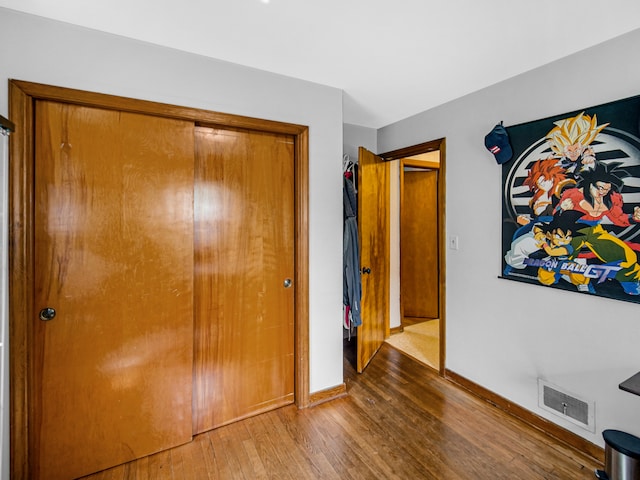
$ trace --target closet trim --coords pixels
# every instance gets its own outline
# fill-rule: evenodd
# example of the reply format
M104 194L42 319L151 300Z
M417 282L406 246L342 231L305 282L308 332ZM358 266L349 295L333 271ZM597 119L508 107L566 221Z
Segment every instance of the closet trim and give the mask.
M295 183L294 187L295 229L295 334L295 403L299 409L309 407L309 302L308 261L309 227L308 215L309 167L308 126L259 119L198 109L47 85L18 80L9 80L9 114L15 124L15 132L10 136L9 189L9 268L10 412L11 478L30 478L29 463L30 446L38 442L28 428L32 408L28 403L30 382L30 359L28 353L32 332L28 326L34 317L32 306L35 261L33 243L34 211L34 109L36 100L46 100L192 121L197 124L213 125L292 135L295 142Z

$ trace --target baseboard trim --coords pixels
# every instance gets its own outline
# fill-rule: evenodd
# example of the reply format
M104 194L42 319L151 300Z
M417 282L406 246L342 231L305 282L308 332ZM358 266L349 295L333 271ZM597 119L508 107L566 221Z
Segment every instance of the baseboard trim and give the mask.
M346 396L347 394L346 384L342 382L342 384L323 390L316 392L310 394L308 407L311 407L336 399Z
M444 378L475 395L490 404L520 420L560 442L576 450L598 462L604 465L604 449L590 442L576 434L516 404L456 373L448 369L445 369Z
M397 333L401 333L405 330L404 329L403 325L399 325L399 326L391 328L390 330L390 334L392 335Z

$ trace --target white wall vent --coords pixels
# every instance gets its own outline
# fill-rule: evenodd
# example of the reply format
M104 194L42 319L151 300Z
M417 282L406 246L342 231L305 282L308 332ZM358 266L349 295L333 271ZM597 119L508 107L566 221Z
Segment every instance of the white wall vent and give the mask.
M595 433L595 407L594 402L583 399L544 380L538 377L538 401L539 407L559 416L585 429Z

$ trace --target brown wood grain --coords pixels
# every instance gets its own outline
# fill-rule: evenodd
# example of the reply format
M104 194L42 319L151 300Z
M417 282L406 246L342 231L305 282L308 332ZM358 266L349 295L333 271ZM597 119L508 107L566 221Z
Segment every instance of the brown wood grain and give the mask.
M390 265L389 261L390 243L390 216L389 212L390 166L380 158L360 146L359 152L358 199L358 231L360 250L360 262L362 286L361 315L363 324L357 328L358 371L363 371L389 334L389 297ZM365 273L364 268L370 269L370 273Z
M55 101L70 102L77 105L88 106L94 106L98 105L102 108L133 113L151 114L167 118L172 118L192 121L201 124L250 129L254 130L297 135L307 130L306 126L283 122L273 121L194 108L149 101L61 87L14 79L10 83L33 99L47 99ZM13 121L19 123L12 117Z
M357 374L350 358L355 359L355 353L348 352L344 365L348 396L302 410L288 406L198 435L191 444L171 450L172 463L165 467L174 473L164 478L182 479L182 471L197 471L203 479L260 479L265 478L303 480L322 478L351 480L406 479L441 480L495 479L504 480L592 480L595 468L602 468L603 450L595 446L586 451L575 449L560 438L554 437L510 415L384 343L363 374ZM111 477L106 471L83 480L91 480L147 478L143 459L131 463L129 470L115 469ZM188 470L186 457L173 454L187 450L202 452L189 456L192 466Z
M600 447L532 412L519 406L481 386L450 370L446 370L445 375L447 379L472 393L485 401L510 414L518 418L549 436L574 447L588 455L603 462L603 453Z
M285 280L294 281L295 268L294 245L294 141L291 136L239 130L198 127L196 131L195 230L195 295L194 432L201 432L294 401L294 286L284 287Z
M16 125L16 132L10 136L9 195L9 240L12 253L9 258L9 332L11 344L10 355L10 381L11 465L12 479L29 479L38 477L37 457L39 449L39 437L31 425L38 422L35 412L37 405L30 394L35 388L34 379L40 365L34 363L36 356L29 352L34 346L33 309L35 261L34 245L35 159L33 147L35 143L34 108L37 100L52 100L69 104L164 118L185 120L192 123L268 131L292 136L294 140L295 184L294 190L295 270L294 279L295 315L295 403L300 409L309 405L309 362L308 329L309 304L308 267L308 203L309 167L308 128L303 126L188 108L16 80L9 80L10 95L9 112ZM144 457L134 470L125 470L124 475L132 474L133 478L147 478L148 471L144 465L148 457ZM171 162L166 162L165 168L170 168Z
M46 322L33 317L35 377L31 400L32 414L30 421L38 454L40 479L73 478L191 441L191 376L193 360L193 227L193 126L191 122L43 101L36 104L35 247L35 312L49 306L58 311L54 319Z
M34 174L33 152L34 136L32 129L34 122L33 102L29 96L11 82L9 86L10 97L9 114L16 123L16 133L9 136L10 147L8 212L9 216L8 237L10 254L8 258L9 280L9 326L8 331L10 346L9 352L10 386L10 453L12 478L26 478L29 471L29 450L30 438L27 434L30 409L27 393L29 389L30 367L28 360L30 340L30 330L28 320L33 318L33 245L32 230L34 206L33 192Z
M417 317L425 319L439 318L439 252L438 237L439 233L438 216L438 201L437 180L438 172L434 170L426 171L407 171L403 173L400 225L401 276L401 296L403 317Z
M326 389L321 391L315 392L310 395L310 406L315 406L321 403L339 398L346 395L346 384L342 384L337 386Z

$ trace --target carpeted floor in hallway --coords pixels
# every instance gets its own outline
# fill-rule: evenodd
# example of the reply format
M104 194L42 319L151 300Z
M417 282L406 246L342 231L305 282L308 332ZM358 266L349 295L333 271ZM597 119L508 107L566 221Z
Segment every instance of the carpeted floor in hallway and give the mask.
M439 369L439 320L435 319L406 326L402 332L391 335L386 341L387 343L424 364L437 370Z

